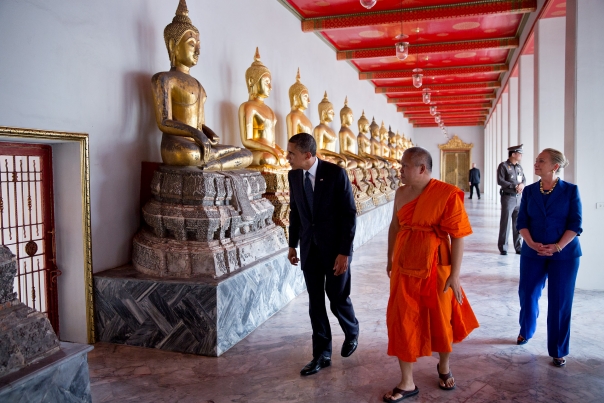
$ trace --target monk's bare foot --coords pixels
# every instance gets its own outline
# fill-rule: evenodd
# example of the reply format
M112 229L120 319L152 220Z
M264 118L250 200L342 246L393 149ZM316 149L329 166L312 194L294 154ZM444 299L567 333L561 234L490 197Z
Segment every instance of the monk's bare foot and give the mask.
M398 386L391 391L387 392L383 397L383 401L388 403L389 402L397 402L409 397L419 394L419 389L414 385L406 388L402 388L400 383Z
M447 369L446 367L447 372L443 374L443 369L445 369L445 367L440 367L440 364L437 364L437 369L439 377L439 387L444 390L451 390L455 388L456 386L454 378L447 364Z

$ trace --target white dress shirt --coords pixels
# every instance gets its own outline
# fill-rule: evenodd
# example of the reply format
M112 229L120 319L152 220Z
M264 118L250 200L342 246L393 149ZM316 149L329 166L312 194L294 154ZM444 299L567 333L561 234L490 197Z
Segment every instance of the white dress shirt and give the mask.
M308 171L307 170L303 170L303 180L305 180L307 171L311 174L309 176L312 186L314 192L315 185L316 173L318 165L318 157L315 157L315 161L313 165L310 167Z

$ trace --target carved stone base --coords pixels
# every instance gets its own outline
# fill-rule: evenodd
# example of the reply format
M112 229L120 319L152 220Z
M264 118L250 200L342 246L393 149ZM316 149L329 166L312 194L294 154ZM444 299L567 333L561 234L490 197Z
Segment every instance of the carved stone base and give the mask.
M374 208L375 206L371 197L367 192L370 191L371 187L370 183L365 179L365 173L363 169L359 168L352 169L347 169L347 174L352 185L354 199L358 215L362 214Z
M267 200L274 206L273 219L274 223L283 229L288 240L289 236L289 218L290 206L288 172L290 171L286 169L275 169L265 166L248 167L249 170L255 170L261 173L266 182L266 191L261 196Z
M266 191L266 182L259 172L249 170L204 172L196 168L161 165L155 172L151 184L152 199L147 202L141 211L146 225L134 238L132 261L135 268L141 272L152 276L184 278L207 275L218 277L238 270L288 245L283 230L272 221L274 208L270 201L261 197Z

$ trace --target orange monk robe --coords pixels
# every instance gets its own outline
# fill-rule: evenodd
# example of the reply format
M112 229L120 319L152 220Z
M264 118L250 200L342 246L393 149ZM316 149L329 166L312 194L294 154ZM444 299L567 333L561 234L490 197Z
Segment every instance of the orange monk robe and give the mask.
M388 345L388 355L395 356L406 362L415 362L418 357L431 355L433 351L438 352L452 352L452 342L461 342L479 324L462 289L463 304L459 305L450 287L445 293L443 289L451 271L450 260L450 243L449 236L456 238L463 237L473 233L463 205L464 193L458 188L440 181L432 179L419 197L403 206L397 213L400 227L394 247L390 286L390 296L387 309Z

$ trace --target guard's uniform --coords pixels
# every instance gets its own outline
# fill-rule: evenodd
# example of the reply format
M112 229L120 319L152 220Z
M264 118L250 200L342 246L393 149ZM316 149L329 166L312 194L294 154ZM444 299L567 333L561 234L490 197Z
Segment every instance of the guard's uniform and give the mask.
M525 186L526 182L524 172L520 164L514 164L508 160L499 164L497 171L497 181L499 186L501 186L500 192L501 198L501 213L498 243L498 247L501 254L507 254L508 245L508 237L511 220L512 228L515 253L520 253L521 247L521 237L516 227L516 223L518 215L521 199L521 193L516 193L516 186L521 183ZM508 148L508 151L512 151L522 153L522 145Z

